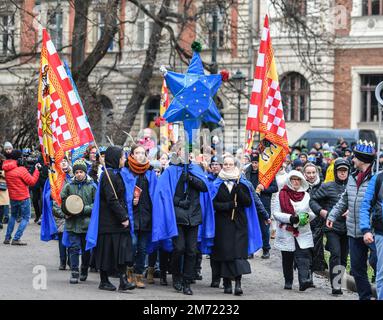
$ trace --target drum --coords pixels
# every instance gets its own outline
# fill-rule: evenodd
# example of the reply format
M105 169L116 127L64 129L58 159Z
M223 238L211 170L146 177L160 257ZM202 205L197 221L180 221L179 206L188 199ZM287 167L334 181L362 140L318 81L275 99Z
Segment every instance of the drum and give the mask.
M63 208L66 214L75 216L83 212L84 208L84 203L81 197L77 195L71 195L67 197L63 203Z

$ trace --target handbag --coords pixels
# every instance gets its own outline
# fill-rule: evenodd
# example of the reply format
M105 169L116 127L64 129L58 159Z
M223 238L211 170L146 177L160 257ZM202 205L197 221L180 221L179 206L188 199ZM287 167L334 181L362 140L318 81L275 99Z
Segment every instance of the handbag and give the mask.
M7 184L4 182L0 182L0 191L6 191L7 189Z

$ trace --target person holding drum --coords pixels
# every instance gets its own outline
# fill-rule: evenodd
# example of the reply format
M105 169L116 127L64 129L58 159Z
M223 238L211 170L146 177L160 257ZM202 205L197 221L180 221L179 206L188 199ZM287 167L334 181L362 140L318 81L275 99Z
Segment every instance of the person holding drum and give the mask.
M91 178L87 174L87 168L86 163L82 160L76 160L73 166L74 178L70 182L66 184L61 192L62 203L61 207L66 217L65 226L65 230L68 234L70 246L69 250L71 269L71 273L70 284L77 284L79 279L84 282L87 278L90 259L90 251L85 251L86 241L86 235L89 224L96 192L96 186ZM79 261L80 251L81 253L81 275L79 271Z

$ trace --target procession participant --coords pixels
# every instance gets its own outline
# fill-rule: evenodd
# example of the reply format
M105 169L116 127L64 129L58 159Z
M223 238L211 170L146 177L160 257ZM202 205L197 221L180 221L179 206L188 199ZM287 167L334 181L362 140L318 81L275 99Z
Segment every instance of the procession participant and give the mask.
M185 174L185 156L183 148L178 144L179 151L173 155L170 166L166 169L159 179L157 186L153 207L156 208L156 214L153 215L153 222L152 241L157 242L162 241L164 245L169 244L166 240L172 239L172 244L173 250L171 263L172 267L173 287L178 291L183 291L184 295L193 295L190 284L194 277L194 271L197 248L197 242L200 242L202 253L206 252L207 248L212 245L212 241L214 237L214 217L213 206L209 192L209 184L203 171L200 166L192 164L187 164L187 171ZM171 247L163 248L169 251Z
M334 168L335 176L335 181L322 184L316 192L311 195L310 203L310 207L317 216L313 221L319 218L324 221L326 220L328 213L338 201L340 196L345 190L347 184L350 168L348 161L341 158L338 158L335 162ZM346 267L347 263L348 249L348 243L345 213L335 221L333 229L330 229L324 226L324 231L327 241L326 248L330 251L331 255L329 261L330 266L329 270L332 290L332 295L338 295L343 293L338 283L334 283L334 280L340 270L335 269L341 266Z
M219 270L219 275L223 277L224 289L224 293L232 294L232 280L235 280L235 284L234 295L243 295L241 284L242 275L251 273L250 265L247 259L249 255L257 251L262 245L261 232L253 198L253 193L251 183L242 177L239 169L235 164L235 158L230 155L224 156L223 168L214 183L213 192L213 199L215 214L215 232L214 245L212 248L211 260L213 265Z
M315 219L315 215L311 211L309 205L310 196L307 190L309 186L301 172L294 170L288 173L287 183L280 192L275 205L274 217L279 225L277 229L275 243L275 248L280 250L282 254L282 263L285 282L284 289L291 290L293 283L293 269L294 261L298 269L299 290L303 291L312 286L310 269L312 258L310 249L314 246L311 229L308 221Z
M5 174L2 168L3 161L6 159L1 153L0 156L0 229L3 229L3 223L8 223L9 215L9 206L10 202L7 185L6 186Z
M340 197L337 203L328 214L326 226L332 230L335 221L348 210L346 221L348 240L349 238L349 246L352 274L355 280L357 290L360 300L370 300L372 296L371 285L368 278L367 269L368 252L370 251L370 265L376 271L376 250L375 243L364 243L363 234L359 226L360 222L360 212L363 199L370 181L373 175L372 169L376 156L376 152L372 142L363 141L359 141L354 150L355 157L352 159L356 171L349 176L345 192Z
M59 250L60 263L59 270L65 270L67 264L70 266L69 250L64 246L62 242L65 223L66 218L61 208L57 203L57 202L51 199L51 194L50 185L49 181L46 181L43 192L43 205L47 205L46 201L53 202L53 206L52 210L54 217L57 229L58 242ZM61 167L66 176L66 183L70 183L70 182L73 177L73 172L68 160L65 156L61 162Z
M207 178L210 182L214 182L214 181L218 176L222 168L222 164L219 161L217 156L213 156L211 159L209 167L210 167L210 171Z
M143 279L143 273L145 269L145 260L147 253L147 246L151 239L153 206L153 202L154 194L157 182L157 178L156 174L153 170L147 157L147 152L142 145L136 145L131 148L131 152L121 173L124 182L134 179L135 183L134 196L132 200L133 206L133 220L132 222L134 230L133 247L133 259L128 266L128 281L135 283L137 288L146 288ZM153 276L154 270L150 268L150 277Z
M125 184L121 176L120 170L125 166L126 159L125 154L121 148L116 146L112 146L107 148L105 155L105 163L109 176L110 180L105 172L101 175L87 235L87 250L94 248L94 253L96 266L100 271L100 281L99 290L115 291L116 287L109 281L108 274L118 272L120 280L119 291L131 290L135 288L134 284L127 281L127 266L133 259L132 237L131 234L134 230L130 227L130 221L133 221L132 210L128 211L128 206L132 206L126 200L126 189ZM133 193L131 193L131 199L133 199Z
M77 284L80 277L80 281L86 281L88 275L88 271L90 259L90 252L85 250L86 244L86 234L88 230L89 223L95 197L96 190L96 186L91 178L86 173L87 169L85 161L81 160L77 160L73 166L74 177L63 188L60 194L62 201L61 208L64 214L66 220L64 230L68 233L71 273L70 284ZM81 198L84 206L82 212L79 214L73 215L68 211L66 203L67 198L72 195L76 195ZM81 272L79 272L79 260L81 254Z

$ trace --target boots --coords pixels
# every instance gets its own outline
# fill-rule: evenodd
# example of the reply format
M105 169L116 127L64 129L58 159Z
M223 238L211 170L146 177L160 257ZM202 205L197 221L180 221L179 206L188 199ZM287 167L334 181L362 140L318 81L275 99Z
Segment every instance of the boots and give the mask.
M160 278L160 285L165 286L167 286L168 285L167 280L167 272L165 271L161 271Z
M143 281L143 275L141 274L136 274L135 277L135 284L137 288L144 289L145 287L145 285Z
M128 267L127 270L127 279L130 283L134 283L135 278L134 273L134 268L132 267Z
M107 272L103 271L100 271L100 275L101 281L99 287L100 290L113 291L117 290L116 289L116 287L111 283L110 282L108 278Z
M88 267L81 267L80 281L86 281L88 276Z
M174 275L173 273L172 277L173 283L173 288L177 291L179 292L182 291L182 281L180 276L178 275Z
M72 271L71 273L70 284L78 284L79 275L79 271Z
M153 267L148 267L147 274L147 283L149 284L153 284L155 283L154 278L154 274L155 268Z
M224 289L224 293L227 294L231 294L233 293L232 288L232 283L231 279L228 278L224 278L223 281Z
M190 282L191 281L188 280L184 281L183 289L183 293L186 295L193 295L193 293L190 287Z
M284 289L287 290L292 290L293 282L292 280L286 280L285 278L285 282Z
M136 288L136 286L135 284L128 281L127 276L125 273L121 273L119 274L120 282L119 289L117 290L121 291L132 290Z
M236 277L235 281L235 285L234 294L239 296L243 294L243 291L241 287L241 276L237 277Z
M62 260L60 262L59 270L64 271L62 270L66 270L66 261Z

